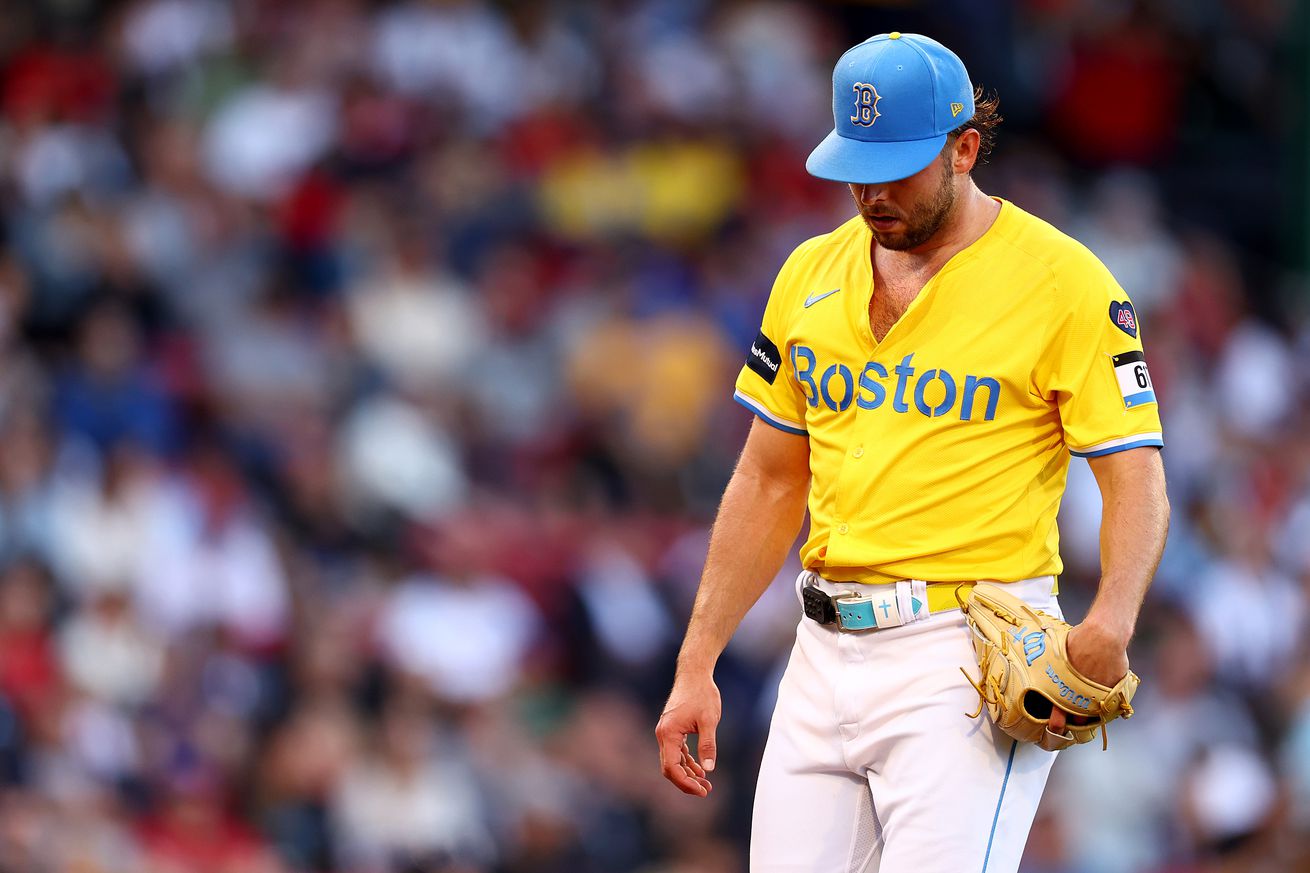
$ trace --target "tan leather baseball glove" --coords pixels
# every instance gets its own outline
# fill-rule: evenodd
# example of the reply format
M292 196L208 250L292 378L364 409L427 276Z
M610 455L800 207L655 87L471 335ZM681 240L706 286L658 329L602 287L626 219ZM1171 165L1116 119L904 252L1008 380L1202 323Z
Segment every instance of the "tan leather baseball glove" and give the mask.
M1066 639L1071 626L1062 620L1030 606L1000 585L983 583L956 593L973 635L975 652L981 673L977 681L961 668L980 696L979 709L968 717L977 718L985 706L995 724L1010 737L1054 751L1092 740L1100 727L1104 748L1108 746L1105 724L1117 717L1132 717L1131 703L1140 679L1130 670L1112 689L1081 675L1068 661ZM1068 714L1065 735L1050 732L1048 725L1053 706Z

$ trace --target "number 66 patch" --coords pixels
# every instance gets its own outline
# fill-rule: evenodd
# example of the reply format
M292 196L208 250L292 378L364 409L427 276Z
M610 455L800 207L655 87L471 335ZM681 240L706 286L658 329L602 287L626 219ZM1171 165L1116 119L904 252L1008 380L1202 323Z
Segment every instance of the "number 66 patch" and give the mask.
M1126 408L1131 409L1142 405L1156 402L1153 386L1142 351L1131 351L1112 357L1114 372Z

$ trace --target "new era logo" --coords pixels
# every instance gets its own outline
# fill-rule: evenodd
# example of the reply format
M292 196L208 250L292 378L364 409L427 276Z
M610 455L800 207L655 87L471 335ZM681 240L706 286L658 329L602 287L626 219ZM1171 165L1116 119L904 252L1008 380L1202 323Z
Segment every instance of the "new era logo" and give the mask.
M958 116L965 106L961 103L957 102L952 102L950 105L952 116L954 117Z

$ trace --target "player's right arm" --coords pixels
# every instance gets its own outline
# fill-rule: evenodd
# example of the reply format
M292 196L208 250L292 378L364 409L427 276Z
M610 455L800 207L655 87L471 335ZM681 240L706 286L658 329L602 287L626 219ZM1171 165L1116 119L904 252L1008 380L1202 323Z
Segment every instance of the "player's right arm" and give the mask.
M679 658L673 689L656 729L663 775L685 793L704 797L711 787L705 772L713 770L717 752L715 735L721 712L720 695L712 677L715 664L740 622L778 572L803 520L810 477L806 414L808 399L790 370L786 359L793 316L803 308L801 296L809 278L804 266L808 254L824 237L817 237L799 245L779 271L763 313L761 327L735 383L734 399L757 416L722 500L712 530L705 567ZM689 734L698 735L699 763L686 746Z
M782 430L757 417L723 497L712 530L706 563L680 655L672 692L656 729L663 775L686 794L706 796L711 786L705 771L713 771L716 754L715 734L721 711L720 695L712 677L715 664L743 617L775 577L797 535L804 516L810 474L807 436ZM687 735L698 734L699 764L686 747Z

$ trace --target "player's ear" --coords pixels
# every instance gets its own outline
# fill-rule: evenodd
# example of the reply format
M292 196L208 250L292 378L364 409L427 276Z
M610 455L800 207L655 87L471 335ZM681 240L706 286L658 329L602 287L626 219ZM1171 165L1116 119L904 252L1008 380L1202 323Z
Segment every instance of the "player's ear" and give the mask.
M948 149L953 171L957 174L969 174L978 160L981 138L979 132L972 128L966 128L958 134L952 136L948 142Z

